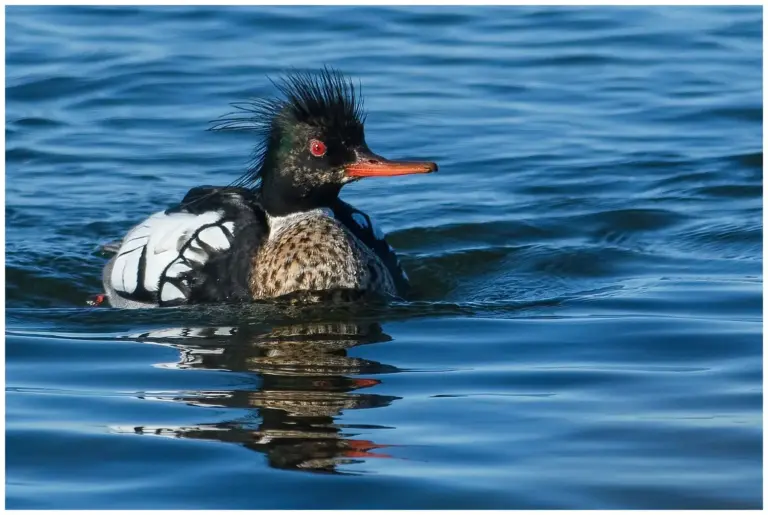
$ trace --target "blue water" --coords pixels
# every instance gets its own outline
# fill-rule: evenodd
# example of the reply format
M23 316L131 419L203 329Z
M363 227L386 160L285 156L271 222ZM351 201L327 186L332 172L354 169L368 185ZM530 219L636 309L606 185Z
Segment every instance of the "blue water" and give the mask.
M6 501L9 508L753 508L762 507L762 13L760 7L652 8L425 7L421 8L7 7L6 21ZM437 175L365 180L345 188L343 198L371 214L389 235L416 287L414 299L386 307L324 310L246 306L130 311L87 307L84 300L101 289L99 244L120 237L143 217L177 202L193 185L232 183L249 162L253 134L205 132L208 122L229 111L228 103L275 92L265 75L328 64L361 81L368 110L367 141L382 156L430 158L441 165Z

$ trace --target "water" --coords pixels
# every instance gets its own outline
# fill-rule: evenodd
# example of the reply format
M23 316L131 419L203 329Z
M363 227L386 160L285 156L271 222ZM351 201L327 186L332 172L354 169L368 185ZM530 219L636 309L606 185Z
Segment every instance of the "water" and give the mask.
M6 57L6 500L9 508L752 508L762 506L761 193L762 178L761 9L751 8L416 8L8 7ZM435 175L367 180L345 188L343 198L373 214L399 251L418 292L410 302L375 308L283 311L267 307L170 309L144 312L88 308L84 299L100 290L100 244L120 236L143 217L178 201L192 185L230 183L244 170L254 138L249 134L206 132L207 122L228 111L227 103L273 92L264 75L328 63L362 81L369 113L366 136L373 150L386 156L426 158L441 165Z

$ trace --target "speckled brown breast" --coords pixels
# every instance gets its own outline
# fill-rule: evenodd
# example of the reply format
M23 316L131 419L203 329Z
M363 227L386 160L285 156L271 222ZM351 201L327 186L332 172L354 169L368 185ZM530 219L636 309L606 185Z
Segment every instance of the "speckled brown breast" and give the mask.
M393 280L385 266L378 257L346 228L324 211L317 210L286 220L270 219L270 237L261 247L253 259L250 289L254 299L272 298L301 291L354 290L393 296L396 292Z

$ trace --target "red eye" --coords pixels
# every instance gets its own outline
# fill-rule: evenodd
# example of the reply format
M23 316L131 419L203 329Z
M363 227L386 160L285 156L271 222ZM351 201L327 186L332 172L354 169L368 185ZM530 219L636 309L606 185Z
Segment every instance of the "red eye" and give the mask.
M318 140L314 139L310 141L310 151L313 156L317 157L321 157L325 155L327 149L325 144Z

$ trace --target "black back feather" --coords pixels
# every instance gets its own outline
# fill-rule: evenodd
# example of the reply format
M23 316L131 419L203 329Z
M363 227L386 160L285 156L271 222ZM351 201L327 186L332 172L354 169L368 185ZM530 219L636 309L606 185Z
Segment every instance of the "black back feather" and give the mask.
M260 180L268 146L275 132L299 124L308 124L322 127L335 132L361 131L365 120L362 97L355 85L339 71L326 66L321 72L293 71L278 81L269 79L281 94L281 97L256 99L230 104L237 110L223 116L212 123L210 130L217 131L248 131L258 133L261 138L254 151L252 162L247 172L231 185L242 187L255 187Z

